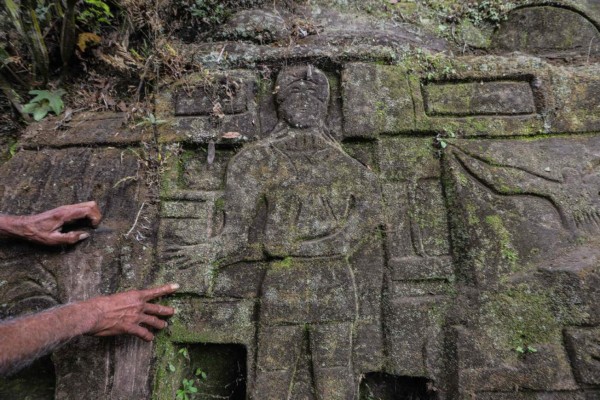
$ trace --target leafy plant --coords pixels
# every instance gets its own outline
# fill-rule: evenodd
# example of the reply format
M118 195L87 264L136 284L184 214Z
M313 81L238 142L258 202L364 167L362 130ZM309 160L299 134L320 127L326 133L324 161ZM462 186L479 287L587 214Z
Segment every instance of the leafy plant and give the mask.
M149 113L147 117L146 117L140 122L136 124L136 128L138 126L157 126L165 123L168 122L167 120L157 119L153 113ZM182 355L182 351L185 351L187 355L187 351L186 349L182 349L178 352Z
M194 397L194 394L198 392L198 390L195 386L194 384L194 380L183 379L182 383L182 387L176 391L176 399L179 400L189 400L191 399L190 395Z
M88 27L91 31L98 32L101 24L109 24L111 19L114 17L108 4L101 0L84 0L85 9L77 16L77 21Z
M225 6L221 1L217 0L195 0L195 3L189 8L190 12L193 16L201 19L205 23L210 25L214 25L219 24L223 22L226 16L226 10Z
M51 110L55 115L59 115L62 111L64 107L64 104L61 97L66 93L64 90L60 89L55 91L39 90L33 90L28 93L36 96L27 103L23 108L24 113L32 114L35 121L39 121L45 117Z
M34 71L43 81L47 81L49 70L49 59L48 50L44 41L44 37L38 16L36 12L37 3L32 0L24 0L18 4L13 0L5 0L6 9L18 35L27 45L32 55ZM43 15L45 19L47 11Z

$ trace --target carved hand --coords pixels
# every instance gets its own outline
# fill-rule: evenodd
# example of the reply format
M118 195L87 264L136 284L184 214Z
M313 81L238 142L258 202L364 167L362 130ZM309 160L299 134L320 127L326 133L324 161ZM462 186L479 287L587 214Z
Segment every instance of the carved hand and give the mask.
M97 336L110 336L122 334L131 334L150 342L154 336L147 328L164 329L168 324L156 316L171 316L176 311L171 307L149 303L150 300L173 293L180 287L177 283L163 286L144 290L134 290L108 296L94 298L82 303L90 307L92 314L96 316L96 324L86 333Z
M22 238L39 244L50 245L73 244L88 237L88 233L84 231L61 232L61 229L64 225L77 220L87 218L93 227L98 226L102 217L99 209L97 205L93 200L89 202L62 206L39 214L28 216L0 216L0 233L4 233L6 236Z

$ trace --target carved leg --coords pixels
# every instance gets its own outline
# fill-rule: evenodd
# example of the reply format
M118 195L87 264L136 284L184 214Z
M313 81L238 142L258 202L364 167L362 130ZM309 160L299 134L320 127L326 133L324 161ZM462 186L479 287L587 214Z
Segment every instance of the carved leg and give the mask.
M354 400L357 392L352 365L352 322L337 322L336 323L316 324L311 326L310 337L310 343L315 381L318 400Z
M293 382L295 370L301 351L303 341L304 325L278 326L263 326L259 326L258 355L256 371L256 381L252 398L256 400L285 400L289 398Z

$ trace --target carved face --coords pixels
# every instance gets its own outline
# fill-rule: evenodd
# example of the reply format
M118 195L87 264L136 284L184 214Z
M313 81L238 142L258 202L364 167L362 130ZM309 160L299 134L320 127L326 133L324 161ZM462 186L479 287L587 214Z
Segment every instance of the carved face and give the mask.
M322 72L309 66L310 67L301 66L282 71L278 79L279 91L277 97L277 101L279 104L279 116L289 124L290 126L303 129L318 126L325 118L327 110L329 94L329 85L326 77Z

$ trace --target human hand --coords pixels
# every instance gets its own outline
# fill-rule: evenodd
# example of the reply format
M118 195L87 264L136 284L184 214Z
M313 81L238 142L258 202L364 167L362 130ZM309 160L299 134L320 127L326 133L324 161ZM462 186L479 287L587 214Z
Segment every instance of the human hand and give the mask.
M96 202L90 201L82 203L62 206L36 215L11 217L11 228L6 230L14 236L18 237L41 244L50 245L73 244L90 236L88 232L82 231L61 232L61 228L66 224L84 218L88 219L93 227L97 227L102 217Z
M168 324L156 316L171 316L176 311L171 307L149 303L150 300L173 293L179 288L179 284L169 284L164 286L143 290L133 290L108 296L96 297L83 303L90 307L90 312L97 317L94 326L86 333L97 336L111 336L123 334L129 334L137 336L147 341L151 341L155 336L146 328L164 329Z

